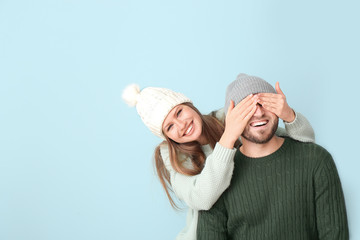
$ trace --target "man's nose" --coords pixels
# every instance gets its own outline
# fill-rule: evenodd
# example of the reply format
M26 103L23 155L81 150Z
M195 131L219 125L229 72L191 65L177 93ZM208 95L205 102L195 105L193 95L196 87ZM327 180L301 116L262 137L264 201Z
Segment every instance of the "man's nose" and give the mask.
M264 116L263 115L264 113L263 108L260 104L257 104L255 112L253 116L258 117Z

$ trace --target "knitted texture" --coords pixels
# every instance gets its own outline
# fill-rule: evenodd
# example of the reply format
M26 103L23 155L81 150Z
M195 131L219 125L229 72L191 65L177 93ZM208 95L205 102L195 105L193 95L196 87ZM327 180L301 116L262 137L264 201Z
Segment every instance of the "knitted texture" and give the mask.
M237 149L229 149L224 147L217 143L213 151L209 144L202 146L202 150L207 157L205 166L200 174L193 176L182 175L174 170L171 165L167 145L164 145L160 148L162 157L165 165L170 174L172 188L177 197L188 205L189 209L187 214L186 227L180 232L176 238L176 240L196 240L196 232L198 216L198 210L203 209L210 209L220 196L226 189L230 183L234 164L233 160ZM191 159L186 159L183 163L184 166L191 168Z
M210 211L199 211L197 234L198 240L244 239L249 240L306 240L310 239L331 240L344 240L349 238L348 227L343 193L335 164L331 156L324 148L312 143L301 143L287 138L281 148L274 153L262 158L249 158L238 152L235 157L235 166L231 184Z
M198 210L209 210L229 185L232 176L234 164L234 158L236 150L222 147L218 142L213 150L208 144L201 147L206 157L206 163L201 173L194 176L185 176L175 171L172 167L170 161L168 148L166 144L161 145L161 155L165 166L170 173L171 185L177 197L185 202L189 208L188 210L185 228L177 235L176 240L196 240L196 233L198 218ZM306 139L309 141L314 141L312 127L303 115L296 113L296 118L286 130L279 127L276 135L289 136L295 139ZM191 166L191 159L184 159L184 166ZM213 114L217 117L223 118L223 113L221 110L219 113L215 112ZM297 126L301 126L301 131L296 131ZM285 123L286 126L291 123Z
M225 101L225 105L224 109L226 113L232 99L236 105L243 99L247 96L251 94L262 93L276 93L275 89L267 82L264 80L258 77L254 76L250 76L243 73L242 73L237 76L236 80L229 84L226 91Z
M131 106L137 105L136 106L137 111L145 125L150 129L152 133L161 138L165 139L165 138L162 132L162 125L166 117L171 110L176 106L182 103L188 102L192 102L191 100L181 93L175 92L169 89L164 88L148 87L140 91L138 86L134 84L127 87L124 91L122 96L125 101Z

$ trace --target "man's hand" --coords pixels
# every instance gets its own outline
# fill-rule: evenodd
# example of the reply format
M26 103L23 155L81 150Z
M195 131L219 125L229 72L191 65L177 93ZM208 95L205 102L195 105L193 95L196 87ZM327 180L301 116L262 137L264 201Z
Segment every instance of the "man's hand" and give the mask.
M294 112L287 103L286 98L279 85L279 82L276 82L275 89L277 93L278 94L270 93L261 93L257 94L259 97L259 103L267 110L272 112L278 116L280 118L286 122L290 122L294 121L295 117L295 113Z

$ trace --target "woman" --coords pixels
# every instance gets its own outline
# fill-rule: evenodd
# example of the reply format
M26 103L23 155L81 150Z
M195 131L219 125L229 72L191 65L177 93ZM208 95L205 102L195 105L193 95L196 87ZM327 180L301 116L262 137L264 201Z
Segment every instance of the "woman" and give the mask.
M191 100L182 94L163 88L146 88L141 91L134 85L130 86L124 91L123 98L132 106L136 105L138 112L146 126L156 135L166 140L155 149L155 164L158 176L173 207L177 207L170 193L172 190L178 198L186 203L189 207L186 226L176 239L196 240L198 210L209 210L219 197L229 186L234 165L233 159L237 148L234 147L249 120L256 110L257 104L261 104L265 107L271 108L274 113L284 120L288 136L301 141L314 141L314 135L311 126L301 114L295 112L287 105L285 97L277 82L276 87L278 94L269 93L250 95L243 100L236 106L231 102L226 115L225 128L222 123L224 116L221 110L209 115L203 115L192 105ZM286 135L283 129L276 133L282 136Z

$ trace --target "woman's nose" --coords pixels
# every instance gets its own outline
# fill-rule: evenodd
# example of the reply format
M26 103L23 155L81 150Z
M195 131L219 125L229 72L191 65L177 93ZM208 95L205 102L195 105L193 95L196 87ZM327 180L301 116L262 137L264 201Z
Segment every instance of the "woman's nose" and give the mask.
M185 121L177 119L175 123L177 124L179 129L182 130L184 129L186 125L185 122Z

